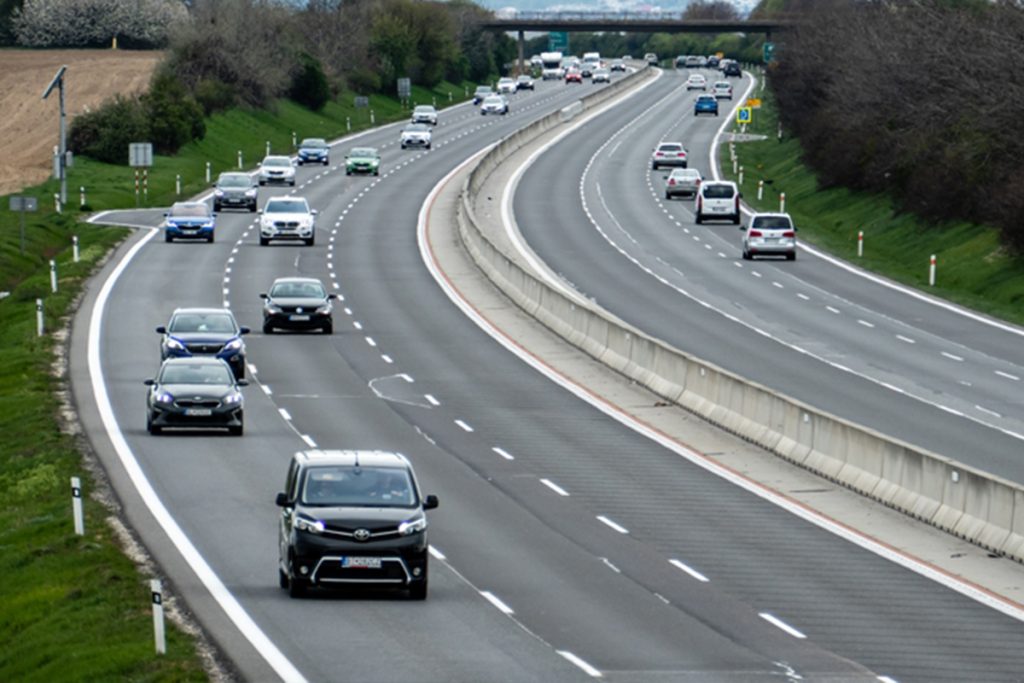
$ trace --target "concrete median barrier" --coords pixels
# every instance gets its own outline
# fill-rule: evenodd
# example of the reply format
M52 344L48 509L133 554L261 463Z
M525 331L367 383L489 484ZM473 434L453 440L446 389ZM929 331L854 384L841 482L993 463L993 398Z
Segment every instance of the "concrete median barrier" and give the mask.
M458 230L464 246L483 273L523 310L570 343L658 395L794 463L842 485L988 549L1024 563L1024 487L849 422L726 371L655 339L594 305L574 300L546 283L508 246L497 210L481 216L474 204L494 171L513 154L555 129L573 125L585 112L643 82L650 69L644 69L575 102L571 117L559 110L508 137L483 156L466 181L458 204ZM502 187L490 187L489 195L497 199Z

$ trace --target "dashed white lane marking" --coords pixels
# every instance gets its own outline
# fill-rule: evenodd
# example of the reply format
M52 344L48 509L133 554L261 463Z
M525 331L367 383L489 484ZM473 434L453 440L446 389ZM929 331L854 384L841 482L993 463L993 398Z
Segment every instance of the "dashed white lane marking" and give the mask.
M949 359L959 362L963 362L964 358L948 352L942 350L941 355Z
M555 652L582 670L590 676L596 678L601 678L602 674L600 670L597 669L571 652L562 650L558 650Z
M365 339L368 345L372 347L376 347L378 345L372 337L367 336Z
M304 434L300 434L300 438L312 448L317 448L317 443L308 435Z
M903 335L896 335L896 338L901 341L905 343L912 344L916 344L916 340L910 338Z
M782 283L773 280L772 285L775 287L780 289L784 289L784 287Z
M808 301L811 299L808 295L801 293L797 293L797 297L803 300Z
M505 459L511 461L515 459L513 455L510 454L504 450L498 447L492 447L492 451L496 453Z
M258 370L256 366L250 363L247 363L247 368L249 373L253 375L258 374Z
M614 530L622 534L627 534L629 533L628 529L618 524L612 520L605 516L599 514L596 518L603 523Z
M362 330L363 328L361 322L357 321L353 321L353 327L358 330Z
M510 615L515 614L513 610L490 591L480 591L480 595L484 597L489 602L506 615Z
M965 416L961 411L942 405L936 405L939 409L954 415L961 417Z
M284 420L291 421L293 417L289 413L285 408L279 408L278 411Z
M900 683L897 680L888 676L881 675L876 678L879 683Z
M826 310L834 314L840 314L840 313L839 309L837 309L831 306L826 306Z
M873 328L876 326L872 323L861 319L858 319L858 324L869 328Z
M455 424L468 433L471 433L475 431L469 424L464 421L460 419L457 419L453 421Z
M424 394L424 396L429 403L434 406L440 406L440 401L431 394Z
M763 277L762 274L756 271L751 271L751 273L754 277L761 278Z
M708 578L699 572L693 569L678 559L670 559L669 563L676 567L695 579L702 582L709 582Z
M1012 374L1001 371L995 371L995 374L1004 378L1009 379L1013 381L1020 381L1020 377Z
M438 549L432 545L428 545L428 550L433 557L439 561L443 561L447 559L445 555Z
M602 562L613 571L620 574L622 573L621 569L620 569L609 560L606 558L601 558Z
M264 392L268 396L272 395L272 391L269 385L263 384L259 385Z
M393 364L393 360L389 355L385 354L381 354L381 357L384 362L388 364Z
M806 635L769 613L765 612L760 612L759 616L783 631L798 639L806 639Z
M540 479L541 483L556 493L561 496L568 497L570 494L565 490L550 480L545 478Z

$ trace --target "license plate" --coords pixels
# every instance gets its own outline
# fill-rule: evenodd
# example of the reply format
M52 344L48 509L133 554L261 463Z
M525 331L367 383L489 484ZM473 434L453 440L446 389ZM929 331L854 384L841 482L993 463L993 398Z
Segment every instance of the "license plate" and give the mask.
M765 238L765 242L771 244L777 243L780 242L780 238L772 237L767 237L769 238Z
M212 409L206 408L189 408L184 411L187 416L208 416L212 415Z
M381 558L377 557L366 557L348 556L341 558L341 564L343 568L360 569L377 569L381 568Z
M292 321L309 321L311 316L307 315L292 315L288 317Z

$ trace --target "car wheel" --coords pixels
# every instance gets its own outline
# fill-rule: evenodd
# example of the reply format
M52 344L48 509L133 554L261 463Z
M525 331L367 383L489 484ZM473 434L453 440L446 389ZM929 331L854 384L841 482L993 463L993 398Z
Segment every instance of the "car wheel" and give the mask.
M409 589L409 599L419 601L425 600L427 596L428 582L426 578L411 585Z
M261 180L258 182L259 186L265 186L265 184L266 184L264 180Z
M322 327L322 330L324 334L333 334L333 323L329 322Z
M259 239L259 245L262 246L267 246L269 243L269 239L265 238L261 236Z
M233 436L242 436L244 432L244 425L241 424L237 426L229 426L229 434Z
M256 212L258 207L257 208L257 204L254 200L254 202L250 204L249 209L250 212Z
M208 243L214 243L215 240L215 236L212 232L208 238Z
M313 246L315 242L315 236L312 236L304 240L305 245L308 246Z
M430 150L432 146L431 144L427 144L426 147L427 150Z
M218 203L214 202L213 207L213 212L220 212L222 209L221 205Z
M283 570L279 568L279 587L283 589L288 589L290 582L287 573Z
M744 249L742 252L742 259L745 260L752 260L752 256L750 252Z
M651 168L653 169L651 170L658 170L659 167L658 164L652 162Z
M151 417L147 417L147 430L149 434L154 435L160 435L162 432L162 428L153 424Z
M735 225L739 225L740 223L740 216L738 213L732 220L733 224Z
M786 254L786 259L790 261L795 261L796 259L796 251L789 253Z
M696 224L702 224L703 222L703 218L702 214L698 211L695 215L695 220Z
M295 185L295 180L291 180L289 184L290 186L294 187Z
M165 233L165 242L169 243L173 241L173 238L170 233Z
M324 160L323 165L324 166L328 166L329 164L329 160Z
M272 325L268 322L264 322L262 326L262 330L264 334L273 334L274 329Z
M291 598L298 599L305 596L307 587L307 581L295 577L289 579L288 591Z
M667 200L671 200L672 196L667 191L665 194L665 199Z
M375 176L379 176L379 170L375 170L373 174Z
M346 169L346 174L347 176L351 176L353 171Z

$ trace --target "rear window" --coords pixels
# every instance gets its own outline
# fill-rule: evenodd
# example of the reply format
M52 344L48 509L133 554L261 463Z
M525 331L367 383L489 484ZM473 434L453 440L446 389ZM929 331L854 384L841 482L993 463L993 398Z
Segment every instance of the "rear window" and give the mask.
M761 217L755 217L752 223L752 227L764 229L792 229L792 224L790 219L784 216L763 216Z
M682 151L683 148L682 145L676 144L663 144L659 146L658 151L667 152L675 152Z
M711 184L707 185L704 185L702 191L704 197L710 199L731 199L734 195L734 189L728 185L718 185Z

